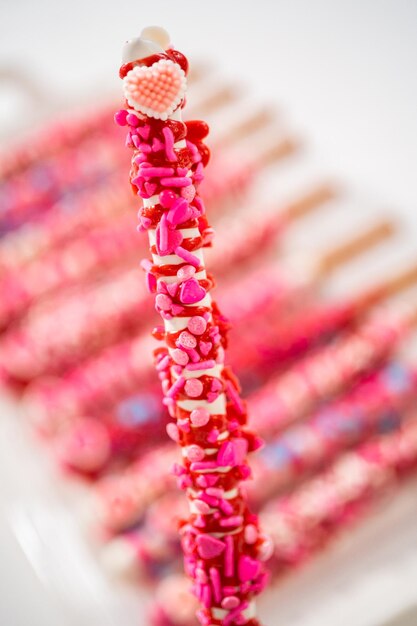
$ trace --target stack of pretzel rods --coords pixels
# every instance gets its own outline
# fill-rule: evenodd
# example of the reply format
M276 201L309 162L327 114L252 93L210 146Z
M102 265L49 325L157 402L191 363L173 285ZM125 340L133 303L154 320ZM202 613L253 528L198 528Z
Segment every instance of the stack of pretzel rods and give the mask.
M203 169L209 158L209 152L203 141L209 130L204 122L181 122L181 111L185 98L188 61L184 55L170 47L164 32L157 29L125 44L121 72L127 108L116 113L116 122L128 127L128 146L134 151L130 176L133 189L143 199L143 208L139 211L140 229L148 232L152 259L146 265L148 287L155 295L155 305L165 324L156 334L166 345L155 351L156 366L162 382L165 403L172 419L167 428L181 447L183 462L177 465L178 484L186 492L191 512L180 528L185 567L193 582L193 591L201 604L196 616L203 625L257 625L255 597L265 587L267 576L263 562L271 555L271 542L259 529L257 517L249 511L240 483L251 475L246 455L259 447L260 441L246 426L246 413L235 377L224 365L225 334L219 322L220 312L209 295L214 281L206 271L202 250L208 225L203 202L197 193L197 187L203 179Z

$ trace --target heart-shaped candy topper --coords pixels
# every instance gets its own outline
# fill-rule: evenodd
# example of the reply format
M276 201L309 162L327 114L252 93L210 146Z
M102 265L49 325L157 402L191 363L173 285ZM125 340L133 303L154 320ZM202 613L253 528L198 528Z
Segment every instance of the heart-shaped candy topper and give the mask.
M179 65L168 59L162 59L150 66L137 66L130 70L123 80L123 87L124 95L130 107L143 114L157 119L166 120L178 106L185 95L186 87L186 75Z

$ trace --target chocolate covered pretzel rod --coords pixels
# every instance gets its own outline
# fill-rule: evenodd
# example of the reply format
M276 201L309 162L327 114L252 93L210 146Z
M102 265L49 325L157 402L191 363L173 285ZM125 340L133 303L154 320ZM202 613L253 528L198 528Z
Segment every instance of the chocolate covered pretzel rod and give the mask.
M133 150L131 184L144 201L140 214L140 227L148 232L152 255L148 270L148 284L155 294L155 305L164 322L164 331L159 335L167 344L155 352L156 364L162 382L166 404L173 420L168 427L182 448L183 463L177 466L180 486L186 490L191 512L181 529L186 571L193 581L193 591L201 605L196 617L205 625L256 625L255 597L265 586L267 576L262 562L268 557L269 543L259 531L257 518L249 512L239 483L250 475L246 454L259 446L258 438L245 428L246 416L234 376L224 368L225 337L220 333L218 309L212 303L210 292L213 282L206 272L202 250L205 232L208 228L203 203L197 192L209 154L203 142L208 130L204 123L185 126L181 121L181 108L184 102L188 62L182 53L168 47L169 41L160 42L162 33L148 30L143 36L126 44L121 72L128 108L117 113L117 122L128 126L128 144Z

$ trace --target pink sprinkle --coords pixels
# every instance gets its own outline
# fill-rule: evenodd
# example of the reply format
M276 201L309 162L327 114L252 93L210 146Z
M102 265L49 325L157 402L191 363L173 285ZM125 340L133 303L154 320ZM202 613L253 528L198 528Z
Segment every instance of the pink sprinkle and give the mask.
M260 563L258 560L254 559L247 555L241 555L239 559L238 569L238 573L239 579L242 583L247 582L256 578L260 571Z
M152 151L151 146L150 147L147 143L141 142L138 147L139 150L143 153L148 154Z
M166 394L169 398L173 398L176 394L178 392L184 387L185 382L185 378L181 376L177 380L171 387L167 392Z
M216 507L217 509L218 503L218 499L208 495L207 494L206 492L205 492L200 495L201 500L202 500L206 503L212 507ZM214 514L217 515L217 512Z
M252 524L248 524L245 528L244 533L244 538L246 543L250 545L256 543L258 536L258 532L256 527Z
M193 502L195 508L200 514L205 515L209 514L210 510L210 506L203 501L198 499L193 500Z
M230 441L225 441L222 445L218 453L217 458L217 462L219 466L234 467L236 464L236 457L234 444Z
M205 208L202 200L199 195L194 198L193 204L197 209L198 210L200 215L206 214L205 213Z
M160 310L165 311L169 311L171 310L172 302L171 298L168 295L164 294L157 294L155 300L156 305Z
M166 251L168 248L168 238L169 236L168 231L166 214L164 213L160 221L159 226L159 249L162 253L162 251Z
M207 441L210 443L216 443L219 435L219 431L216 429L212 429L208 435L207 436Z
M242 612L243 611L248 607L248 602L244 601L246 602L243 602L234 609L227 614L224 619L224 626L229 626L234 623L238 623L236 620ZM244 618L243 625L246 621Z
M165 152L168 160L173 162L177 162L177 156L174 150L174 136L172 131L169 127L165 126L162 131L164 136L165 142Z
M182 281L187 280L193 277L195 273L195 269L196 268L191 265L183 265L177 272L177 277Z
M222 384L218 378L213 378L211 382L211 386L210 387L211 391L215 392L216 391L221 391L223 387L222 388Z
M177 340L177 344L185 348L195 348L197 344L197 341L193 335L186 331L182 331L184 332L181 332Z
M234 511L233 506L226 500L222 499L219 504L219 509L220 507L221 511L227 515L232 515Z
M177 483L179 488L183 490L184 490L191 486L192 482L190 477L186 475L185 475L178 478Z
M216 363L214 360L209 360L205 361L201 361L197 363L192 363L187 365L187 369L191 371L195 371L207 369L211 369L211 368L215 367Z
M203 584L208 582L208 579L206 574L204 570L200 568L197 568L195 572L195 578L199 583L203 583Z
M210 419L210 415L206 408L197 408L192 411L190 415L190 420L193 426L200 427L204 426L208 423Z
M141 260L140 265L142 268L143 269L147 272L151 271L152 267L152 263L148 258L147 260L146 258Z
M172 350L171 354L174 361L178 364L183 366L187 364L189 360L189 358L188 354L184 351L178 348Z
M228 527L239 526L241 525L243 521L243 517L239 515L234 515L236 516L231 516L227 518L220 521L220 526L223 527Z
M224 556L225 574L228 577L232 577L234 573L234 546L233 537L228 534L225 538L226 547Z
M239 606L240 602L239 598L235 596L228 596L223 599L221 603L221 607L224 609L229 611L236 608L238 606Z
M141 224L145 229L149 229L152 223L151 219L143 216L140 217Z
M152 151L154 152L158 152L162 150L164 146L162 142L157 138L155 137L152 142Z
M175 226L183 223L190 219L191 212L188 204L186 200L182 198L178 198L172 205L168 213L167 218L169 223Z
M177 421L178 428L183 432L187 433L190 432L190 424L187 418L182 418L184 419L179 418Z
M147 288L150 293L155 293L157 285L157 281L155 276L151 272L147 272L146 275L146 284Z
M171 361L169 356L167 355L160 360L156 366L156 369L159 371L163 370L170 366Z
M229 397L236 409L240 414L244 414L245 410L244 404L243 403L239 395L230 381L226 381L226 386L227 392Z
M237 465L244 463L248 450L248 443L246 439L242 437L234 438L233 444L234 442L234 447L235 461Z
M201 461L205 456L204 449L199 446L195 444L189 446L186 450L186 454L188 459L192 462L194 462Z
M165 177L160 179L161 186L162 185L168 187L186 187L192 184L191 178L187 177Z
M215 601L218 603L220 602L222 594L221 593L221 579L219 573L217 569L213 567L212 566L209 570L210 579L212 584L213 592Z
M177 463L174 463L172 467L172 474L176 476L180 476L186 473L186 469L181 465Z
M205 528L206 524L204 517L201 515L197 515L194 521L194 526L198 527L199 528Z
M133 113L129 113L126 117L126 119L127 123L131 126L136 127L139 125L139 121L138 117L134 114Z
M196 168L194 176L195 181L197 182L201 182L204 178L204 168L202 164L203 163L199 163Z
M173 168L155 167L145 167L141 166L139 171L141 176L145 178L160 177L169 176L173 174Z
M200 356L196 350L191 348L186 348L187 354L189 355L190 359L193 363L197 363L200 359Z
M197 268L200 266L200 261L197 256L194 255L190 252L181 246L178 246L175 250L175 254L191 265L192 265Z
M169 422L166 426L166 431L168 435L173 441L178 443L179 441L179 431L177 427L173 422Z
M128 111L123 109L118 111L114 114L114 119L116 123L120 126L124 126L128 123L127 122Z
M163 190L159 195L159 201L162 207L168 209L171 207L177 198L177 196L173 191L169 190Z
M203 316L192 316L188 322L187 327L189 331L195 335L202 335L205 331L207 327L207 323Z
M211 609L211 589L209 585L203 585L202 590L202 594L201 601L203 605L204 606L209 609L210 607Z
M165 281L161 279L158 282L157 289L157 293L165 294L169 293L167 291L167 285Z
M186 380L184 390L185 388L185 393L190 397L195 398L201 395L203 391L203 386L202 382L198 379L193 378L191 379Z

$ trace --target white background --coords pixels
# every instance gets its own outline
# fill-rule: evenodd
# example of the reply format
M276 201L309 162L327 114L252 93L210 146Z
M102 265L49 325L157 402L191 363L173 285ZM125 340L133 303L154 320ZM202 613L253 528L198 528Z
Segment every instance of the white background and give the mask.
M188 55L212 59L223 67L225 74L246 81L262 100L276 101L311 146L314 157L326 171L365 191L406 220L411 240L417 231L417 2L413 0L321 0L161 1L150 2L81 0L63 1L0 0L0 72L22 66L50 101L67 108L78 99L100 98L104 90L117 92L121 42L137 34L144 25L159 24L170 30L174 43ZM5 405L1 421L0 468L0 492L3 514L0 525L0 624L6 626L96 626L131 625L143 623L138 596L110 588L86 550L66 505L79 500L81 495L59 489L52 466L31 453L36 447L16 422L14 412ZM416 531L412 522L417 512L416 493L410 487L384 515L374 517L366 526L292 580L263 604L269 626L375 626L417 601ZM21 129L36 116L34 111L25 111L17 100L10 116L10 99L0 101L1 122ZM45 534L51 539L48 550L42 542ZM12 451L8 445L18 440ZM408 623L417 624L416 616Z

